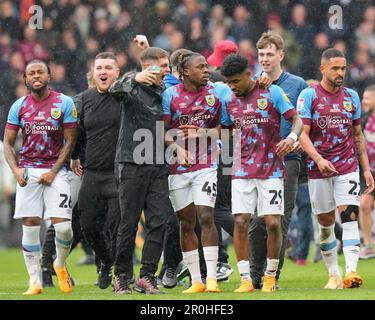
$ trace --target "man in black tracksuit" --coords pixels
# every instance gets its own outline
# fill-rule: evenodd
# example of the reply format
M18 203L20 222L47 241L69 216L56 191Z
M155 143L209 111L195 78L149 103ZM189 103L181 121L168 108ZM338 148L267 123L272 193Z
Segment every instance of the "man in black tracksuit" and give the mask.
M81 94L82 107L79 113L79 120L80 136L72 156L71 166L74 173L80 176L83 172L78 156L82 149L85 148L85 158L83 179L78 199L78 205L81 211L81 223L85 237L101 263L98 280L98 284L101 289L107 288L111 283L117 230L120 219L120 209L117 189L114 172L114 162L116 150L116 145L120 123L120 110L119 103L109 94L108 89L115 81L119 74L116 58L112 53L106 52L96 55L94 63L93 76L95 87L87 90Z
M155 274L163 248L164 232L169 210L168 174L169 172L164 162L164 131L162 125L163 108L161 95L165 87L161 80L169 71L169 56L167 52L159 48L151 47L143 51L140 58L142 65L143 71L135 75L130 75L118 81L110 88L110 92L115 99L121 103L121 124L116 156L116 162L118 166L118 177L121 218L116 245L115 275L114 292L118 294L131 294L130 281L133 275L132 260L138 223L142 210L144 210L146 235L142 255L140 276L134 285L134 290L142 293L153 294L160 293L156 281Z

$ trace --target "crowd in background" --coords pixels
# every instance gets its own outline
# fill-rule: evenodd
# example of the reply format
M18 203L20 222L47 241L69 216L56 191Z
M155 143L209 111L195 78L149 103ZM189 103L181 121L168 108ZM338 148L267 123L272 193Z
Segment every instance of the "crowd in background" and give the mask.
M375 6L371 0L308 0L300 1L278 0L250 0L244 1L230 0L117 0L86 1L72 0L18 0L12 1L0 0L0 134L2 138L8 111L12 103L26 93L23 77L25 63L35 58L49 60L53 77L51 83L51 88L71 96L87 88L86 73L96 54L102 51L112 51L116 53L122 74L136 67L133 38L137 34L147 35L150 45L157 46L171 52L180 48L185 48L202 53L206 58L210 55L216 42L227 38L237 43L239 47L239 52L247 57L252 71L259 72L255 43L264 30L271 29L280 33L285 40L286 56L284 63L284 68L306 79L320 79L319 66L321 54L324 49L333 46L344 52L349 63L346 84L362 94L365 87L375 82ZM42 29L34 29L29 26L30 17L29 8L33 5L40 5L43 10ZM342 29L331 29L329 21L333 18L328 9L333 5L339 5L343 11ZM9 191L6 187L7 181L0 182L0 195L9 199ZM7 176L5 165L0 162L0 176ZM2 210L0 204L0 216L3 216Z

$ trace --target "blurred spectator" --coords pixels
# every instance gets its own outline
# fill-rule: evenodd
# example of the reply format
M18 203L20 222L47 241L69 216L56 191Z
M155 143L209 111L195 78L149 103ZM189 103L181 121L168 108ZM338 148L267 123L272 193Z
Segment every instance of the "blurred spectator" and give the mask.
M253 19L252 14L246 7L245 5L239 4L234 10L234 19L230 34L234 37L237 42L245 38L250 39L254 42L258 39L261 33L261 26L258 19L257 20Z
M223 27L227 30L230 30L233 23L233 19L225 14L224 8L221 4L217 4L212 7L210 17L208 23L208 34L212 34L217 27Z
M314 30L312 25L307 22L307 14L305 6L302 4L296 4L292 9L291 18L290 29L293 33L298 43L303 54L308 52L314 37Z
M366 49L361 49L357 50L355 54L353 63L349 69L349 86L361 94L362 94L365 88L369 85L375 82L375 66L373 61L370 57L369 51L365 48Z
M41 42L36 39L36 29L31 28L27 27L24 29L23 40L18 43L17 49L23 56L24 61L28 62L34 59L49 60L49 55L46 48L45 43Z
M288 31L283 27L280 15L272 11L267 17L266 22L266 28L272 30L278 33L283 37L284 41L284 47L285 57L283 62L287 70L291 72L296 72L297 67L300 61L301 53L300 48L292 32Z
M0 30L4 32L4 31L8 33L11 37L13 39L18 39L20 34L22 33L21 30L12 1L3 1L0 5Z
M208 50L208 40L206 36L206 33L204 29L204 26L200 18L193 18L191 22L190 34L188 40L187 38L186 47L193 51L202 53L205 57L209 53Z
M205 7L196 0L182 0L182 2L177 8L173 16L173 18L176 23L181 31L186 35L189 31L192 18L200 18L203 22L204 18L204 13Z

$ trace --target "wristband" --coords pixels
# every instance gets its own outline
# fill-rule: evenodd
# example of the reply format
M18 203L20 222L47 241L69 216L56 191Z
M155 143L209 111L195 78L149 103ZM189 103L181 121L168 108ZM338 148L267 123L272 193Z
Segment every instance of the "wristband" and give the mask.
M291 140L294 140L295 143L298 139L298 137L296 133L292 132L286 137L293 139Z

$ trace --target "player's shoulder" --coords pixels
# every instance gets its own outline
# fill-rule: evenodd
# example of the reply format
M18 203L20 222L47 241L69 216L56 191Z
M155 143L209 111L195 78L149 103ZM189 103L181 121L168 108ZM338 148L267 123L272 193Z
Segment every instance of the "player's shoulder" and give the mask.
M56 97L61 100L61 102L64 106L67 105L72 105L74 104L73 99L69 96L63 93L55 91L51 91L51 95L53 100L55 96Z
M24 95L26 96L23 96L17 99L12 105L12 107L20 107L24 105L29 95Z
M349 95L353 98L355 99L359 99L359 96L357 92L353 89L347 87L343 87L344 92Z
M301 77L297 75L287 72L285 72L286 76L286 78L287 80L292 82L296 84L306 84L306 81Z
M300 95L305 97L309 96L312 97L316 97L317 95L317 87L315 86L309 86L307 87L301 91Z

